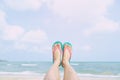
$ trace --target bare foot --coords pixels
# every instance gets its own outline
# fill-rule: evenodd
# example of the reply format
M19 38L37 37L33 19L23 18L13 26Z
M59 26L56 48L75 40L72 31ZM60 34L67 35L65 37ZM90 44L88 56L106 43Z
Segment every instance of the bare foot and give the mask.
M72 47L67 45L64 45L64 49L62 61L62 66L65 67L67 65L69 65L69 62L71 58L72 52Z
M59 44L55 44L52 49L53 55L53 60L55 64L59 66L61 62L61 56L62 52L61 45Z

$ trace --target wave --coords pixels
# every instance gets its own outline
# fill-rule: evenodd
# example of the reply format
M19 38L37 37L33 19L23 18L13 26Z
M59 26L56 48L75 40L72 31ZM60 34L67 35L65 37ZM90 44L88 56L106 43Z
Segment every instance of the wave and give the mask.
M21 66L37 66L37 64L21 64Z
M71 63L71 65L75 65L76 66L80 64L76 63Z
M7 64L7 66L11 66L13 64Z
M47 73L40 73L32 71L28 71L14 72L1 72L0 70L0 75L23 75L28 76L26 75L30 76L28 75L35 76L42 76L46 74ZM107 75L97 74L85 74L87 73L81 74L83 73L78 73L78 76L81 77L87 77L100 78L120 78L120 74L116 75L112 75L111 73L111 75ZM63 77L64 73L64 72L60 72L60 73Z
M35 72L29 71L24 71L22 72L0 72L0 75L40 75L40 74Z
M115 77L120 78L120 75L102 75L90 74L79 74L81 73L77 74L81 77L98 77L103 78L107 77L111 78L109 77L113 78L111 77L115 78L113 77L117 78Z

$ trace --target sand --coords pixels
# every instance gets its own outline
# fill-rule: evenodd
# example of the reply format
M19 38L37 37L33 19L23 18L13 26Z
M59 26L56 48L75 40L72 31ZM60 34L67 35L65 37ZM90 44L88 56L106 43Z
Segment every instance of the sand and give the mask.
M0 80L43 80L44 76L45 75L0 75ZM80 76L80 80L120 80L120 77L90 77L84 76ZM61 78L61 80L62 80L62 79Z

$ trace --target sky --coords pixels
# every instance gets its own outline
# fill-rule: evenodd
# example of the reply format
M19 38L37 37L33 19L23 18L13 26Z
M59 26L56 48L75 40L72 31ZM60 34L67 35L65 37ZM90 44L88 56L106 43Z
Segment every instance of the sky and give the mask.
M120 0L0 0L0 59L11 61L52 61L52 44L56 41L61 41L64 45L64 42L69 42L72 44L73 50L72 61L92 61L97 62L95 61L115 62L119 62L120 60L120 4Z

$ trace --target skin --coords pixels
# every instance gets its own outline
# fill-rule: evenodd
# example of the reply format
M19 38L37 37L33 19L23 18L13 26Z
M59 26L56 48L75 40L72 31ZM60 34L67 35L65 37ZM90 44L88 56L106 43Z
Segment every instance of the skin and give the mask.
M45 80L60 80L60 77L59 66L61 62L60 57L62 53L61 48L59 44L58 44L54 46L53 49L53 56L54 62L52 66L46 75L44 79ZM64 76L63 80L79 80L79 77L78 77L76 72L75 71L71 66L69 63L70 55L72 52L72 48L69 46L65 45L64 48L64 52L62 58L62 65L64 69Z
M45 80L60 80L60 76L59 67L60 62L61 50L60 52L61 48L60 50L60 45L55 45L52 50L53 54L53 58L54 62L52 66L49 70L44 79Z
M77 74L70 64L69 62L70 56L71 58L70 54L72 54L72 48L69 46L65 45L64 50L63 58L62 63L62 64L64 68L64 79L62 80L80 80Z

